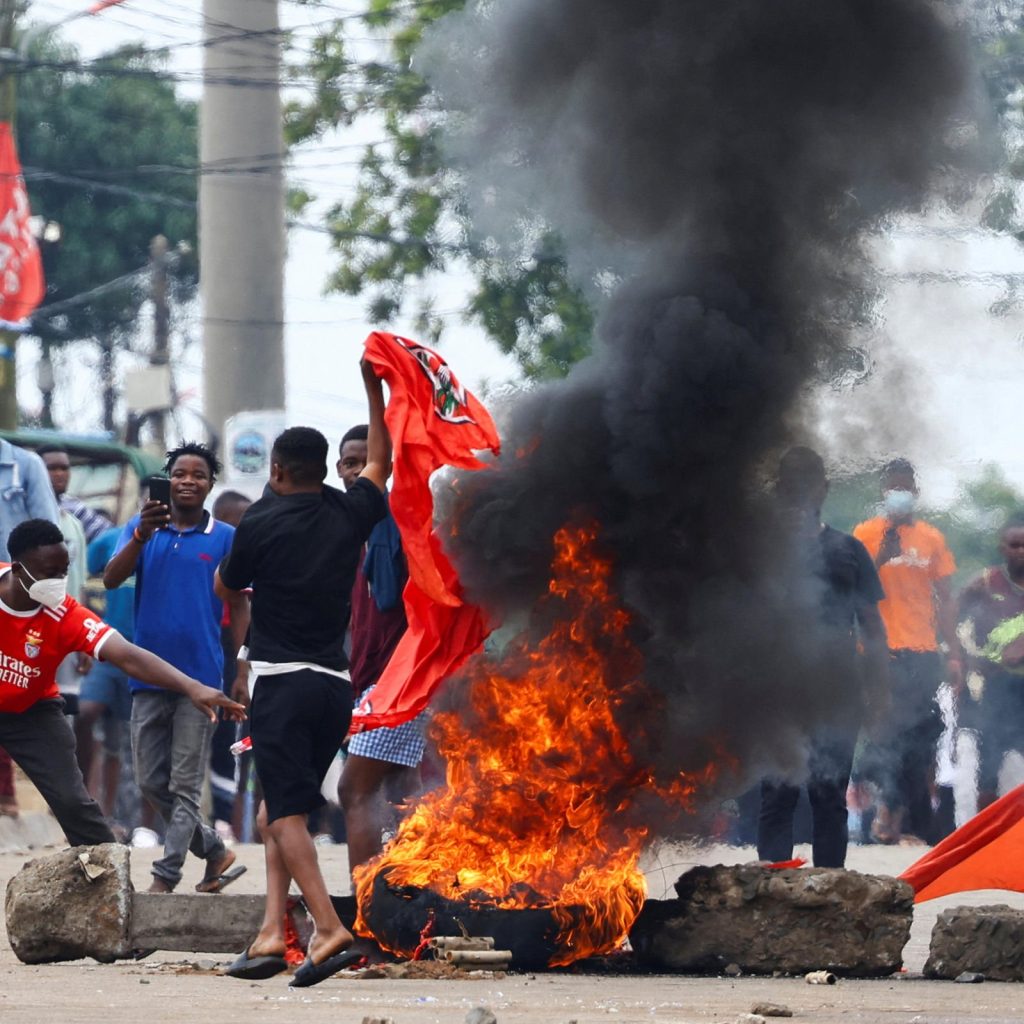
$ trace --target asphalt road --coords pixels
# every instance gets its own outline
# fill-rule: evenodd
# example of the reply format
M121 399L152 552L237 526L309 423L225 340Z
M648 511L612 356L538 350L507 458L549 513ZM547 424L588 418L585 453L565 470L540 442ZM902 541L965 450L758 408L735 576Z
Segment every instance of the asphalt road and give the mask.
M760 1000L786 1004L800 1020L822 1024L869 1021L896 1024L943 1024L962 1021L1003 1022L1024 1020L1024 986L990 983L971 985L927 981L915 976L923 964L934 917L945 904L1006 902L1024 909L1024 897L1005 893L979 893L924 905L918 909L906 954L907 974L879 981L842 981L831 987L810 986L797 979L697 978L556 973L461 980L369 980L338 976L311 990L290 991L283 977L248 984L218 975L227 958L209 954L159 953L144 961L102 965L90 961L33 967L20 964L0 934L0 1023L5 1024L97 1024L118 1021L167 1024L196 1020L240 1024L264 1021L359 1024L368 1018L389 1019L396 1024L460 1024L475 1007L489 1007L500 1024L639 1022L733 1022ZM720 847L696 848L665 847L645 863L652 897L662 897L681 872L694 863L735 863L753 859L753 850ZM894 875L918 857L922 848L854 847L850 868ZM260 847L237 847L250 871L232 887L235 892L260 892L264 880ZM326 847L321 850L325 873L337 893L348 891L345 847ZM132 851L135 887L147 886L151 851ZM27 860L24 854L0 854L0 878L5 882ZM191 862L182 889L199 880L200 864Z

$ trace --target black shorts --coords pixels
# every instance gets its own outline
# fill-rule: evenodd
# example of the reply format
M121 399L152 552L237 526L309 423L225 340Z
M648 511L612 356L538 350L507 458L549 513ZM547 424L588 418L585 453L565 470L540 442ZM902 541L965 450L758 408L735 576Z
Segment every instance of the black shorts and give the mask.
M349 729L353 704L351 685L348 681L309 668L290 673L260 676L254 686L250 716L254 763L263 792L269 821L292 815L309 813L326 803L319 789Z

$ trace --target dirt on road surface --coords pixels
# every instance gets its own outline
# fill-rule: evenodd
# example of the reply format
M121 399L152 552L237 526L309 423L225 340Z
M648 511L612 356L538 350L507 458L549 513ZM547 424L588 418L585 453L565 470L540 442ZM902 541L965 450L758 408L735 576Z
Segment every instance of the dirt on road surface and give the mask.
M157 953L143 961L103 965L90 961L32 967L18 963L3 933L0 943L0 1024L114 1024L179 1024L183 1021L207 1021L211 1024L258 1024L262 1021L361 1024L365 1018L391 1019L395 1024L461 1024L476 1007L490 1008L499 1024L607 1024L734 1022L759 1002L782 1003L794 1011L794 1020L817 1024L864 1021L890 1024L943 1024L962 1021L1005 1022L1024 1020L1024 986L993 983L969 985L920 979L934 917L947 905L1003 902L1024 908L1024 897L1006 893L980 893L928 903L917 910L912 938L906 952L907 974L877 981L841 980L836 986L810 986L801 979L727 978L591 974L568 971L453 980L365 980L340 975L312 989L290 991L285 976L261 982L241 982L218 974L230 958L215 954ZM695 863L741 863L755 858L752 849L665 846L645 864L653 897L665 896L677 876ZM922 847L854 847L848 862L852 869L895 875L920 855ZM250 869L228 892L261 892L264 878L261 847L238 846L239 861ZM348 892L345 847L320 848L325 873L336 892ZM154 851L136 850L132 855L134 884L146 888ZM24 853L0 855L0 877L4 884L28 858ZM180 891L189 891L201 875L199 862L190 861Z

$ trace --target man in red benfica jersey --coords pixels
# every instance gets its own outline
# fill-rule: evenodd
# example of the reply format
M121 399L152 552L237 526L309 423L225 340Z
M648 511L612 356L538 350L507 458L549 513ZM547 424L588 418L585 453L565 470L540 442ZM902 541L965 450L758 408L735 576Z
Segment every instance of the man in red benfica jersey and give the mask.
M116 841L96 802L89 796L76 760L74 735L65 717L55 678L56 668L69 653L82 652L116 666L130 676L189 697L195 706L216 720L216 707L224 707L229 718L244 719L244 708L217 690L189 678L157 656L132 644L85 607L67 595L68 552L61 530L48 520L30 519L18 525L9 535L8 548L12 563L0 563L0 742L41 793L73 847Z

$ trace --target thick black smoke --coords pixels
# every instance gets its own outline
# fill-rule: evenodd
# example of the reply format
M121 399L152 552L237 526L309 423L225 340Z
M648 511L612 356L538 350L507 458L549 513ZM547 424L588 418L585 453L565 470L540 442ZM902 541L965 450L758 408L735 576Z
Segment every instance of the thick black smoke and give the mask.
M597 353L566 380L531 392L510 412L500 467L461 480L454 553L470 594L503 615L528 613L546 587L554 532L573 518L594 517L615 564L621 600L634 613L650 684L668 708L626 723L639 755L669 772L703 765L717 740L740 759L747 775L773 764L798 771L807 730L837 714L857 683L817 640L816 594L801 579L765 505L764 469L799 432L801 403L822 367L840 363L850 327L863 310L868 280L860 243L891 214L920 206L937 182L967 160L953 143L970 81L963 41L930 4L918 0L496 0L443 26L431 61L442 96L467 113L459 151L489 156L467 168L483 217L497 235L526 202L566 233L578 265L619 275L600 317Z

